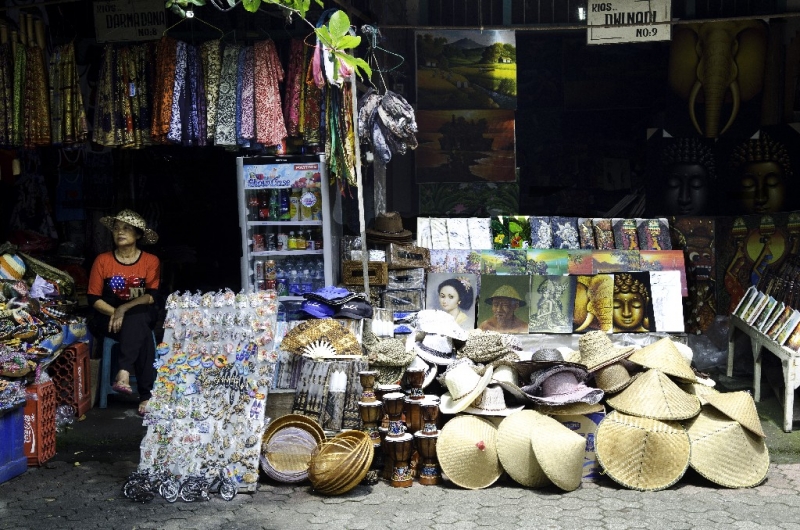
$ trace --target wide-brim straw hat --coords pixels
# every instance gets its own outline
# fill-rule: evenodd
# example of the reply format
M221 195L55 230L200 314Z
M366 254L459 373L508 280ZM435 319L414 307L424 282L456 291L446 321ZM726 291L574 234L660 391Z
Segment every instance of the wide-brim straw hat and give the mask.
M628 360L646 368L657 369L662 372L686 382L696 382L696 377L694 372L679 351L673 342L669 337L665 337L638 350L631 354Z
M333 348L337 355L347 355L362 356L361 346L357 338L351 331L340 324L336 319L328 318L322 318L305 321L287 332L280 344L280 349L298 355L302 355L305 348L321 341L328 343Z
M471 415L460 415L447 422L440 432L437 444L437 456L443 472L449 480L458 486L468 489L479 489L488 487L498 480L503 470L497 453L497 427L487 419Z
M408 340L417 356L428 362L439 365L450 365L456 360L456 353L452 343L452 339L444 335L430 333L426 333L421 341L413 341L414 335L408 335Z
M443 310L431 309L425 309L418 312L416 316L416 320L415 329L422 332L443 335L459 341L466 341L468 337L469 331L464 329L456 323L455 318L451 315Z
M113 230L115 222L120 221L139 229L144 233L140 241L143 244L155 244L158 240L158 234L153 230L148 228L145 220L141 215L130 209L124 209L114 216L109 216L101 217L99 221L110 230Z
M684 474L689 464L691 445L688 433L680 423L632 416L613 410L598 425L596 436L596 451L597 459L606 474L616 482L627 488L642 491L655 491L665 489L676 483Z
M537 461L548 478L553 484L566 491L573 491L580 486L586 449L586 439L551 417L542 414L538 414L532 417L531 430L531 444Z
M621 362L617 362L597 370L594 374L594 380L595 386L601 389L607 394L613 394L621 391L631 384L638 376L638 373L631 375Z
M691 442L690 466L707 479L716 484L730 488L744 488L756 486L765 480L770 464L768 448L763 437L755 435L739 423L712 407L705 407L698 416L686 422L685 426Z
M503 468L513 480L522 485L533 488L543 487L551 483L535 456L531 442L534 419L540 414L532 410L522 410L503 419L498 427L497 434L497 453Z
M443 374L444 385L449 390L441 396L440 411L445 414L456 414L469 407L472 403L483 391L492 379L493 367L487 367L482 376L476 372L471 362L459 361Z
M490 384L485 387L483 391L463 412L473 414L487 416L508 416L523 409L524 405L510 407L505 403L502 386Z
M591 404L579 402L561 405L535 405L534 409L539 412L551 416L561 416L586 415L604 412L606 407L601 403Z
M588 372L581 366L577 367L564 365L558 365L531 374L531 384L522 387L522 391L528 396L529 401L535 404L550 405L560 405L579 402L594 404L600 402L603 398L604 394L602 390L585 385L584 381L588 378Z
M661 420L684 420L697 415L701 408L700 400L695 396L687 393L675 384L666 374L655 369L650 369L642 374L623 391L607 399L606 403L615 409L626 414Z
M767 437L762 428L759 416L752 396L746 391L740 391L736 392L732 392L713 394L709 394L705 396L706 402L732 419L737 421L744 427L755 434L763 438Z
M600 331L590 331L580 337L579 342L579 349L581 356L580 362L591 372L612 364L631 355L634 350L634 346L617 346L612 343L607 333Z
M341 433L319 445L312 455L309 470L308 477L316 491L330 495L338 495L347 492L359 484L365 477L373 460L374 452L373 442L367 433L361 431L349 430Z
M527 395L523 392L519 386L519 378L518 373L515 367L516 363L509 364L501 364L494 367L491 383L500 385L506 391L517 401L521 403L525 403L529 401Z

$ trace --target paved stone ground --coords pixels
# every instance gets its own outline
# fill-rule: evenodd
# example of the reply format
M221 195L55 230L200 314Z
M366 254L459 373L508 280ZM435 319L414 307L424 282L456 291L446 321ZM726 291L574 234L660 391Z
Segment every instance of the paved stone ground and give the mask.
M0 485L0 529L41 530L56 528L85 529L89 528L182 530L201 529L346 529L399 528L456 530L486 527L516 530L534 528L656 528L660 529L731 528L800 528L800 430L784 434L779 427L783 413L775 396L767 396L758 406L772 462L766 482L753 489L731 490L715 486L690 469L674 487L658 492L638 492L622 488L605 476L596 482L585 482L577 491L566 493L553 487L535 490L524 488L505 478L484 490L468 491L448 484L395 489L383 481L373 486L360 486L339 498L315 494L308 483L292 486L275 483L262 475L258 492L238 494L230 503L213 494L210 502L169 504L159 497L144 505L122 497L121 487L138 462L138 445L145 431L135 411L135 402L111 401L108 409L91 409L84 419L57 436L57 456L41 467L31 467L25 474Z

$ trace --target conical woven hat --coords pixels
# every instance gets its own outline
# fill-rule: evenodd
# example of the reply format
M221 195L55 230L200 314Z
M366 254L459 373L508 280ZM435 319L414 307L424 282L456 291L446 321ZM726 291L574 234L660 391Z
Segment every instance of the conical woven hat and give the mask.
M724 487L735 488L753 487L761 483L766 478L769 467L769 455L765 439L752 433L724 414L711 407L707 407L696 417L687 421L685 425L691 442L691 451L690 464L696 471L709 480Z
M586 440L579 434L571 430L556 420L548 416L540 414L533 417L532 426L531 442L536 459L548 478L557 486L566 491L573 491L580 486L586 449Z
M630 361L645 367L658 369L668 375L676 377L689 382L696 382L696 377L693 371L670 338L665 337L634 352L628 359Z
M691 448L689 437L684 428L678 422L663 422L658 420L631 416L613 411L600 422L596 435L596 452L598 461L610 478L628 488L643 491L655 491L667 488L677 482L684 474L688 467Z
M701 405L706 405L707 403L706 396L710 394L717 394L720 392L712 387L699 383L679 383L678 386L686 392L696 396L700 399Z
M631 375L622 363L617 362L602 368L601 368L594 373L595 386L601 389L607 394L615 393L622 390L632 383L639 374Z
M766 437L761 424L755 404L751 395L745 391L721 393L706 396L707 403L719 410L731 418L737 421L744 427L761 437Z
M608 405L621 412L632 415L662 420L681 420L693 417L699 413L701 406L698 398L683 391L665 374L655 369L651 369L643 373L630 385L624 390L606 401Z
M437 443L437 455L443 472L454 484L467 489L480 489L490 486L500 477L502 470L497 451L497 429L491 421L472 415L462 415L449 420L440 431Z
M550 482L534 455L531 439L534 419L540 414L532 410L524 410L504 418L498 427L497 438L497 452L503 468L513 480L524 486L535 488L547 486Z
M585 365L590 372L609 365L629 356L634 351L634 347L630 346L615 346L611 341L607 333L600 331L590 331L579 338L580 363Z

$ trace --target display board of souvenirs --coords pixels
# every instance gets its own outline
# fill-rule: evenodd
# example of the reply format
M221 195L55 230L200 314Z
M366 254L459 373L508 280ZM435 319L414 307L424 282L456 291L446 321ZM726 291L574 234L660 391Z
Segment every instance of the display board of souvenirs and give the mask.
M219 292L174 294L168 296L164 341L157 346L157 378L144 422L149 427L141 445L139 472L167 474L184 485L198 476L210 481L226 478L236 480L239 491L253 491L257 488L260 447L265 425L265 405L275 366L273 342L276 324L277 304L274 291L262 291L251 294L238 294L227 290Z

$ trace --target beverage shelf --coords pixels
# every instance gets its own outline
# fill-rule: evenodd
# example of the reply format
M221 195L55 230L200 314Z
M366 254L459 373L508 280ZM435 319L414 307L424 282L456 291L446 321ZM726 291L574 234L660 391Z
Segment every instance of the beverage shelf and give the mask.
M290 256L313 255L323 255L323 250L319 250L298 250L276 251L266 251L252 252L249 254L253 257L276 256Z
M309 221L247 221L248 226L322 226L323 222L320 220L313 220Z

